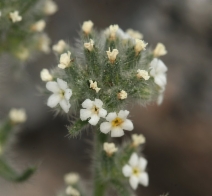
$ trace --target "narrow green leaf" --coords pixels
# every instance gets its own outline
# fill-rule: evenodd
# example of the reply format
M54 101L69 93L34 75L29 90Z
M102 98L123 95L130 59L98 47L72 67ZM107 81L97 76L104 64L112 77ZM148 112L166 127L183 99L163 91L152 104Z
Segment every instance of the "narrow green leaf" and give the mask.
M1 158L0 159L0 176L6 179L7 180L15 182L21 182L25 181L31 177L32 175L36 170L36 168L34 167L30 167L25 170L21 173L18 173L10 166L9 165L6 161Z
M12 125L10 121L8 120L7 120L1 125L0 126L0 144L3 145L5 144L12 130Z

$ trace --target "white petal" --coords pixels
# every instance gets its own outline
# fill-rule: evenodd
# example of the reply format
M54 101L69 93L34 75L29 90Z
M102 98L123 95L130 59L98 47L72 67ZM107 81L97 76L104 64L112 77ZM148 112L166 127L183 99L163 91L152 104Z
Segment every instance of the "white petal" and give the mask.
M80 112L80 119L83 121L87 120L90 116L91 118L92 113L91 110L85 109L81 109Z
M165 64L160 60L156 58L155 59L154 58L150 64L151 67L149 68L151 69L150 74L151 76L156 77L156 76L162 74L166 74L164 73L168 70Z
M130 158L129 162L130 166L134 167L138 166L138 163L139 159L137 154L135 153L133 153Z
M58 82L52 81L46 83L46 88L50 91L54 93L56 93L60 92L60 89L57 83Z
M107 134L111 129L112 126L111 123L107 122L102 122L104 123L101 123L100 127L100 131L103 133Z
M111 137L120 137L124 135L124 131L119 127L115 127L111 129Z
M66 65L62 64L58 64L58 67L62 69L65 69L66 67Z
M93 106L93 101L89 100L91 99L86 99L82 104L83 109L84 108L91 109Z
M99 121L100 117L96 115L92 115L90 120L88 121L91 125L95 126Z
M159 95L157 99L157 105L161 105L163 101L164 97L163 93L159 94Z
M61 107L64 111L66 113L68 113L69 109L71 105L70 104L66 99L62 99L59 103Z
M154 58L151 62L150 65L151 67L155 67L157 64L159 59L158 58Z
M140 184L142 184L144 186L148 186L149 182L149 178L147 173L145 172L144 172L140 174L139 179Z
M166 75L164 74L159 74L161 75L157 75L154 79L154 82L159 86L162 88L166 85L167 81L166 79Z
M147 165L147 160L145 158L141 157L139 159L139 167L141 170L145 170Z
M47 105L48 106L52 108L54 108L59 102L61 98L59 94L53 94L48 98Z
M105 109L101 108L99 111L99 116L103 118L105 118L106 114L107 116L107 111Z
M129 111L125 110L120 110L118 114L118 118L119 117L123 119L126 119L129 113Z
M129 180L129 182L131 186L134 190L136 190L138 186L139 180L136 176L131 176Z
M121 124L123 125L121 125L124 130L132 131L134 127L132 121L128 119L127 119Z
M68 83L63 80L59 78L57 78L57 82L60 88L65 91L68 87L67 84Z
M114 112L110 113L109 113L106 118L106 120L110 122L116 118L117 116L118 115Z
M122 171L125 177L127 177L131 176L132 172L132 168L128 165L125 165L122 169Z
M65 91L65 95L64 95L66 100L69 100L72 95L72 90L70 89L66 89Z
M159 59L158 58L157 65L157 72L164 73L168 70L166 66L163 62L164 61L162 61Z
M95 105L99 108L102 108L103 104L103 102L99 99L95 99L94 104Z

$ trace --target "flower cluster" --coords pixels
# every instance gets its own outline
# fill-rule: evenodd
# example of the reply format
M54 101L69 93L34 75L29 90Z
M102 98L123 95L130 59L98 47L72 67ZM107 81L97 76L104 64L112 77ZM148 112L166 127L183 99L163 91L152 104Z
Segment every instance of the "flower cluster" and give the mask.
M124 135L124 131L133 131L134 127L133 123L129 118L130 112L125 108L133 102L143 105L153 102L161 103L166 84L166 75L167 67L159 58L167 53L164 45L159 43L154 50L147 48L147 43L143 40L143 35L138 32L131 29L125 32L116 25L110 25L104 32L99 32L94 29L92 21L87 21L83 23L79 41L76 47L72 47L62 39L52 47L59 60L55 69L51 70L43 69L41 73L41 78L46 84L46 89L52 93L47 101L47 105L59 112L64 112L70 115L74 113L76 117L74 124L68 127L70 135L75 136L79 134L82 129L88 125L94 126L103 134L97 133L107 138L109 132L112 137L120 137ZM132 188L136 189L139 183L147 187L148 183L148 175L146 171L147 162L145 158L139 157L137 153L141 150L139 146L145 143L146 139L143 135L132 134L132 141L127 144L117 148L114 143L109 142L105 139L102 143L102 150L96 150L101 154L100 158L101 160L97 167L100 177L114 180L116 177L113 171L118 171L120 176L129 178L129 182ZM72 187L68 187L66 193L68 195L75 191ZM111 167L111 171L107 170Z
M13 0L8 0L1 3L1 19L0 17L1 23L0 30L1 34L0 41L0 52L6 52L11 54L17 58L22 61L26 61L31 57L31 53L35 53L36 51L40 51L46 53L50 52L49 43L50 45L50 40L44 32L46 25L46 17L55 13L58 8L54 1L50 0L26 1L18 0L14 2Z
M166 54L165 46L161 43L157 45L154 51L146 50L147 44L142 40L137 38L143 38L137 31L133 35L133 30L128 30L126 33L121 30L118 25L112 25L102 33L96 32L93 28L93 24L90 20L82 24L82 47L73 50L63 39L53 46L53 49L59 57L58 68L50 74L48 70L44 69L41 74L42 81L48 81L46 86L49 91L53 92L47 103L48 107L55 108L59 104L65 113L68 113L71 105L79 109L81 121L85 121L94 126L99 126L101 132L106 133L111 132L111 137L119 137L125 134L123 130L133 131L133 124L127 117L130 112L122 108L133 99L143 104L153 101L161 102L161 97L165 89L166 81L166 73L167 69L163 62L156 57ZM77 50L83 50L81 57L75 56ZM104 51L103 48L109 48L109 51ZM101 122L104 118L107 122ZM101 38L105 35L105 39Z

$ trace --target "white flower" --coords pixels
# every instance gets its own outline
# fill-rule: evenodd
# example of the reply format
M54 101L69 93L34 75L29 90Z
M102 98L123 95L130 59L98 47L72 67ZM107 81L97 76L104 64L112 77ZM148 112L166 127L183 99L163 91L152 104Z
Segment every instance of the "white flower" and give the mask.
M164 89L167 82L166 75L167 68L165 64L160 60L156 58L154 58L150 64L150 70L151 68L150 74L153 78L154 76L154 82L162 89Z
M11 12L9 13L10 19L11 19L13 23L18 22L22 20L22 18L19 14L19 11L13 11L15 12Z
M10 110L9 115L10 120L14 123L23 123L25 122L27 118L26 113L24 109L16 109L14 108Z
M94 83L92 80L89 80L90 86L90 88L96 91L97 94L101 88L98 88L96 80Z
M167 51L165 47L162 43L158 43L156 47L153 52L154 57L157 57L162 56L167 54Z
M73 185L77 183L78 183L80 177L79 176L77 173L69 173L64 176L64 180L67 185Z
M71 52L69 51L66 53L61 54L60 59L60 64L58 64L58 67L62 69L64 69L71 66L70 65L71 59L70 58Z
M120 137L124 135L124 130L132 131L133 129L134 128L132 123L131 120L127 119L127 117L129 113L129 111L125 110L120 110L118 114L118 116L116 112L109 113L106 118L106 120L109 122L103 122L100 126L100 130L101 132L106 134L111 131L111 137Z
M130 164L126 164L122 169L122 171L125 177L129 177L129 182L131 186L134 190L137 189L139 183L143 185L144 186L148 186L149 180L147 172L145 171L147 163L147 160L141 156L140 159L136 153L133 153L130 158L129 163Z
M38 21L31 26L31 30L37 32L42 32L44 29L46 25L46 22L44 20L40 20Z
M66 194L72 196L80 196L80 192L76 189L70 186L69 185L66 189Z
M49 91L53 92L53 93L49 98L47 102L47 105L52 108L56 107L59 103L62 109L63 109L65 113L68 113L69 109L71 105L70 106L69 100L72 95L72 90L68 88L67 82L66 82L61 79L57 78L57 82L53 81L47 82L46 87Z
M120 52L116 49L113 49L112 53L110 50L110 47L108 51L106 51L106 52L108 56L108 60L109 59L111 63L114 63L116 59L116 57L119 53Z
M146 45L147 47L148 43L146 43L142 40L138 39L135 39L135 44L134 48L137 55L140 51L145 50L146 50Z
M103 103L100 99L96 99L93 101L89 100L91 99L87 99L82 103L82 107L86 109L80 109L80 117L83 122L89 118L91 119L88 121L90 124L95 126L99 121L100 119L100 117L105 118L106 114L107 116L107 112L106 110L102 108L103 104Z
M40 72L40 76L43 82L44 80L45 82L48 81L52 81L53 80L53 76L50 74L48 69L42 69L41 74Z
M42 34L39 38L38 42L38 46L39 50L40 50L45 53L49 53L50 51L50 42L51 42L49 38L46 34Z
M85 43L84 42L84 47L90 51L92 51L93 50L94 42L91 38L90 41L91 42Z
M43 9L45 14L47 15L51 15L55 13L58 9L58 7L56 3L54 1L50 0L46 0L44 5L44 9Z
M137 135L139 134L133 134L132 136L133 144L131 144L135 147L139 146L140 144L144 144L146 141L145 137L141 134Z
M137 78L140 78L138 79L143 78L145 79L143 80L148 80L150 77L147 71L138 69L137 72Z
M119 26L117 25L110 25L109 28L110 34L110 38L111 40L115 40L116 38L116 34L119 29Z
M123 90L122 90L118 93L117 97L118 95L118 99L121 99L122 100L127 98L127 92Z
M118 149L119 148L116 148L114 143L109 143L105 142L103 145L103 148L104 150L107 154L109 156L113 155Z
M143 35L139 32L132 29L128 29L126 32L129 36L135 39L142 39L143 37Z
M65 44L64 40L59 40L57 44L53 45L52 49L54 49L52 50L58 53L62 53L66 47L66 42Z
M93 23L90 19L89 21L85 21L82 26L82 31L86 34L90 34L92 30L93 26Z

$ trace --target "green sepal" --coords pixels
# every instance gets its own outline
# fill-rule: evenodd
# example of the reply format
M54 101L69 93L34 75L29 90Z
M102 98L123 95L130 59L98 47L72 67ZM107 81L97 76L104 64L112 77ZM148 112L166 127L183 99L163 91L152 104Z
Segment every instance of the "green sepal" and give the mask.
M84 121L80 120L82 119L77 119L79 120L75 121L73 125L67 126L67 128L71 137L75 137L79 135L84 127L87 125L88 125L88 120Z

